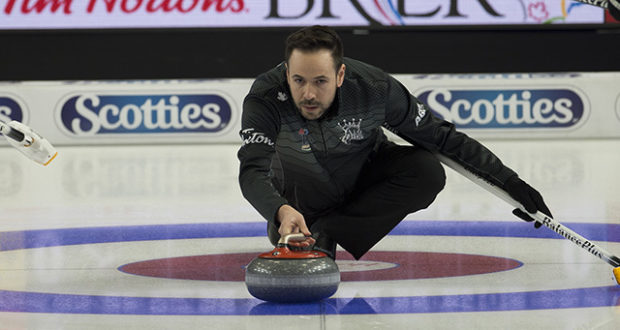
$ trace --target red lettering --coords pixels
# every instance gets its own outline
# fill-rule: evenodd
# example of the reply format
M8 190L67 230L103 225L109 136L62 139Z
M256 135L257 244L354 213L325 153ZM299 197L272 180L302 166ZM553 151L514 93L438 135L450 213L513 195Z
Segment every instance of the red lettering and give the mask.
M204 0L203 6L202 7L202 11L206 11L215 3L217 3L217 7L216 10L219 10L219 7L221 0Z
M172 5L169 3L173 0L160 0L162 2L156 6L155 4L158 0L149 0L146 8L147 12L155 12L160 9L166 12L170 12L176 9L180 12L185 13L192 11L198 4L199 0L190 0L191 5L188 8L184 8L183 5L184 0L178 0Z
M126 13L132 13L137 11L141 8L147 12L152 13L160 11L167 12L171 12L176 11L182 13L187 13L196 9L202 1L201 11L206 12L213 8L217 12L221 12L230 11L236 13L240 12L245 9L245 5L244 0L120 0L120 10ZM105 10L109 13L113 12L117 7L117 0L102 0L105 6ZM98 0L90 0L86 11L91 14L95 9ZM16 0L9 0L4 12L11 10ZM38 0L41 1L61 1L59 0ZM63 0L67 2L72 0Z
M149 1L146 8L147 12L155 12L165 6L163 5L165 4L161 3L157 6L155 6L155 4L156 0L149 0ZM169 2L166 0L164 0L165 3Z
M4 11L7 14L11 14L15 1L16 0L9 0L6 5Z
M244 0L231 0L228 4L225 9L230 9L231 12L237 13L243 10L245 6L244 5Z
M113 11L116 0L103 0L105 3L107 12L111 12ZM87 10L88 13L92 13L94 9L95 3L98 1L96 0L90 0Z
M24 0L21 4L21 11L23 14L27 14L33 11L40 13L44 11L49 5L50 9L50 12L55 13L61 8L63 13L67 14L71 14L73 12L71 10L72 0L37 0L32 4L30 4L30 0ZM9 0L4 10L5 13L10 14L14 8L16 0Z
M164 8L164 11L168 11L167 9L169 2L169 0L164 0L156 6L155 7L155 2L156 4L157 0L149 0L149 1L146 8L147 12L154 12L160 9Z
M244 6L243 0L205 0L202 7L202 11L208 11L211 7L211 6L215 4L215 10L218 12L223 12L229 9L233 12L238 12L242 10ZM233 6L236 4L235 8Z
M121 10L126 13L131 13L137 11L141 5L143 0L121 0ZM128 3L130 2L134 2L134 4L133 8L129 7Z
M232 0L230 4L231 11L235 13L241 12L245 7L244 0ZM236 7L233 6L236 4Z
M183 8L183 0L177 0L177 1L174 7L178 9L180 12L185 13L192 11L198 4L199 0L193 0L188 8Z

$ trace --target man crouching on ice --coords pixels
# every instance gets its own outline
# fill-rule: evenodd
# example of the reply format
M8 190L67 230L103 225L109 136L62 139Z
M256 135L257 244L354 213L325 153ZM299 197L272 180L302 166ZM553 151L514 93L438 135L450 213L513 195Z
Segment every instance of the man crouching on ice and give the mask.
M538 211L551 215L541 195L501 162L494 154L477 141L456 130L454 125L437 117L393 77L374 66L343 56L343 46L336 32L326 26L311 26L292 33L286 40L285 62L257 77L243 103L241 136L244 142L238 153L240 164L239 182L244 196L268 222L267 230L270 241L275 245L281 235L300 232L308 236L306 240L295 244L303 248L311 247L335 258L336 243L359 259L409 214L428 207L445 185L444 169L433 153L439 153L505 190L531 213ZM387 140L381 128L387 128L413 145L409 146L397 145ZM534 220L517 209L514 214L528 221Z

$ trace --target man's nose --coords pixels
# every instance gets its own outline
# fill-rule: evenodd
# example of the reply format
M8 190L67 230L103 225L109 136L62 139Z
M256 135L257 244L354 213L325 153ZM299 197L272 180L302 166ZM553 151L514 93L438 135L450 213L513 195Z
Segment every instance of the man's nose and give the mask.
M305 100L311 100L315 98L316 98L316 92L312 85L313 84L308 84L304 87L303 94L304 95L302 95Z

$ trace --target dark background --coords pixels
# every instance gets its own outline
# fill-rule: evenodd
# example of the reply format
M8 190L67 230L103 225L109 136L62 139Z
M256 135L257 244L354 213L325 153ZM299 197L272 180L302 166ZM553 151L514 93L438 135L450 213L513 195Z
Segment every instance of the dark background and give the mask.
M276 29L246 29L84 30L22 31L0 31L0 80L62 80L139 79L242 78L251 78L277 64L283 57L283 43L286 36L297 28L280 28ZM345 44L345 55L371 63L391 73L466 73L604 71L620 71L620 28L616 25L576 26L551 25L531 27L437 27L382 29L337 28Z

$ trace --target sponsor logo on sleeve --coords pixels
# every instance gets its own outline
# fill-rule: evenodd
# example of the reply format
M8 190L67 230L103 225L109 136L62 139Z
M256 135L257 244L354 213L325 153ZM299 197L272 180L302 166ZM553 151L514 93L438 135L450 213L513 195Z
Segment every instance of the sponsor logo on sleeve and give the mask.
M419 99L426 104L440 117L455 124L458 128L479 129L526 128L530 129L543 128L564 129L575 128L584 122L588 114L588 102L581 92L573 88L531 89L469 89L447 88L436 88L421 91L418 95Z
M256 132L254 128L248 128L241 131L240 134L243 141L243 146L250 144L266 144L270 146L274 146L274 142L262 132Z
M81 137L104 136L134 134L151 134L158 135L195 133L208 134L218 133L226 129L231 122L232 108L231 104L225 96L220 94L154 94L143 95L82 93L69 96L59 105L59 123L63 130L71 135Z
M426 115L427 111L425 105L422 103L418 103L417 106L417 114L415 118L415 125L419 127L420 123Z

